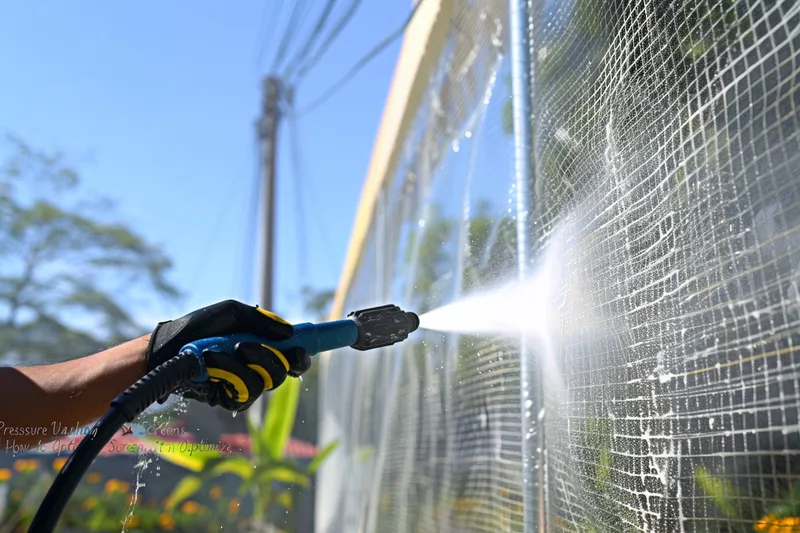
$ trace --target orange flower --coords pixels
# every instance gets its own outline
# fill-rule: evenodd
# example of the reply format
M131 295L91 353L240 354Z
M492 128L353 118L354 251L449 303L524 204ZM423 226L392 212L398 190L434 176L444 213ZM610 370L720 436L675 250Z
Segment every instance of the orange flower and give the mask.
M800 517L786 517L781 520L780 525L778 531L785 533L796 533L800 532Z
M775 521L775 517L772 515L767 515L758 521L754 526L754 531L764 531Z
M191 501L186 501L182 507L182 512L189 514L196 514L200 510L200 506L197 502Z
M163 513L158 517L158 524L162 529L171 530L173 529L175 524L173 518L169 514Z
M62 469L64 465L67 461L67 457L58 457L60 458L56 458L53 462L53 470L58 471Z
M87 511L89 511L94 508L97 504L97 502L96 498L92 497L85 499L82 504L82 508Z
M130 494L128 497L128 505L131 506L135 505L138 503L138 499L139 499L137 494Z
M216 485L211 488L210 493L212 499L216 500L220 498L222 494L222 491L220 485Z
M87 475L87 482L91 484L96 484L98 483L102 480L102 476L98 473L96 472L92 472Z
M754 526L754 531L766 531L769 533L795 533L800 532L800 517L786 517L781 519L776 517L773 515L767 515L757 522Z
M105 490L110 493L118 492L123 493L127 492L129 485L130 484L114 479L108 480L105 486Z
M240 506L238 499L234 499L229 500L228 510L230 514L234 514L238 513L239 509L239 504Z
M11 470L4 468L0 468L0 482L4 482L9 480L12 476L12 474Z
M16 471L23 472L27 472L32 471L37 469L39 465L39 460L30 460L20 459L15 462L14 467Z

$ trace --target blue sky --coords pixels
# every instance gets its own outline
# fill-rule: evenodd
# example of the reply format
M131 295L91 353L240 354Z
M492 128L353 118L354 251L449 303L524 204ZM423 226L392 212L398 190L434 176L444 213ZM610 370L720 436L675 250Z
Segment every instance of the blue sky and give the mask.
M113 218L127 223L164 249L176 261L172 279L188 296L179 306L157 305L136 310L145 324L229 297L255 302L250 277L253 265L246 265L244 247L253 243L254 222L249 220L255 162L254 122L260 110L260 81L270 64L293 2L275 0L265 3L272 16L264 19L265 1L235 2L160 2L150 0L132 3L99 2L5 2L0 9L0 133L13 132L38 148L65 151L81 172L86 191L111 197L119 203ZM337 283L361 189L400 45L399 39L326 104L297 122L302 172L293 176L288 122L283 125L279 158L276 311L293 318L297 316L301 286L332 287ZM363 2L353 21L297 91L298 108L313 100L369 49L405 20L412 4L408 0ZM304 38L324 3L315 1L298 36ZM295 184L302 183L305 222L299 225ZM265 28L272 35L261 66L256 61ZM348 3L340 2L334 16Z

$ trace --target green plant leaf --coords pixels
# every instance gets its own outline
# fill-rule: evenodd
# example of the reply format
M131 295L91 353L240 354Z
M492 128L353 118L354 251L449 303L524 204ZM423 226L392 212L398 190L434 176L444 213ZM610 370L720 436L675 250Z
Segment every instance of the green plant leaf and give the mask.
M256 474L257 469L249 459L242 457L236 457L221 461L209 470L212 475L220 475L226 473L231 473L236 475L245 480L251 479Z
M162 445L162 441L151 437L144 437L143 440L152 445L159 457L171 463L184 468L193 472L200 472L210 466L214 461L218 461L227 457L227 455L215 450L192 450L192 443L180 444L166 444Z
M311 462L308 467L309 474L315 474L321 465L328 456L339 446L340 442L336 440L330 443L323 448L316 456Z
M275 496L275 500L279 505L285 509L289 510L293 510L294 496L291 491L283 491Z
M259 475L259 480L263 485L274 481L298 485L305 487L309 486L310 480L309 476L292 468L284 466L275 466L264 469Z
M726 517L731 518L736 516L736 508L730 500L737 498L737 490L730 482L724 479L713 476L702 466L698 466L695 470L695 476L698 484L702 491L711 497L716 505Z
M771 507L767 514L772 515L778 518L783 518L792 516L794 510L794 506L786 502L782 502Z
M172 510L179 504L197 492L202 486L203 481L199 476L189 475L180 480L175 487L168 498L168 502L166 508L168 510Z
M291 435L295 420L301 384L299 379L288 377L284 383L273 392L269 399L265 421L262 431L261 444L268 457L273 460L280 460L284 458L287 444Z
M254 423L252 419L248 416L246 419L247 426L250 437L251 449L251 455L254 457L260 457L262 453L261 440L261 428Z

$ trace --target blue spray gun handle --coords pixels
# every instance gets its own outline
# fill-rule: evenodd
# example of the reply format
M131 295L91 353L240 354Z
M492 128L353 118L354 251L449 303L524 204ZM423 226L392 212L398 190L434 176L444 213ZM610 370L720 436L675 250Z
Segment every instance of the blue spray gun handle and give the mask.
M354 345L359 339L359 325L352 319L334 321L316 324L312 323L295 324L293 337L282 341L269 341L251 334L239 334L201 339L187 344L181 349L180 353L194 355L199 361L201 370L199 375L191 381L202 382L207 380L208 376L203 355L205 350L233 355L236 345L241 342L267 345L279 351L300 347L305 349L310 356L323 352Z

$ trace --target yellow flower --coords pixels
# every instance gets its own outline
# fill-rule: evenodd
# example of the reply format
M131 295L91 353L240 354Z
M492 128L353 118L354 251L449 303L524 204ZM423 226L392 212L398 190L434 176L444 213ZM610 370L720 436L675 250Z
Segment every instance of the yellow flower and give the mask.
M82 504L82 508L87 511L89 511L94 508L97 504L97 502L96 498L92 497L85 499Z
M93 484L99 483L102 479L102 477L99 473L95 472L92 472L88 474L86 479L88 483Z
M228 511L230 514L234 514L238 513L239 507L239 502L236 498L229 500Z
M188 514L195 514L200 510L200 506L197 502L191 501L186 501L182 507L182 511Z
M174 528L174 520L169 514L163 513L158 517L158 524L162 529L171 530Z
M276 499L278 503L284 507L284 508L288 509L292 507L292 494L289 492L283 492L278 495Z
M212 499L216 500L220 498L222 493L221 487L217 485L216 485L211 488L210 493Z
M54 460L52 465L54 470L56 471L60 471L63 467L66 462L67 462L67 458L63 457L59 457Z
M11 470L4 468L0 468L0 482L4 482L9 480L12 476L12 474Z

